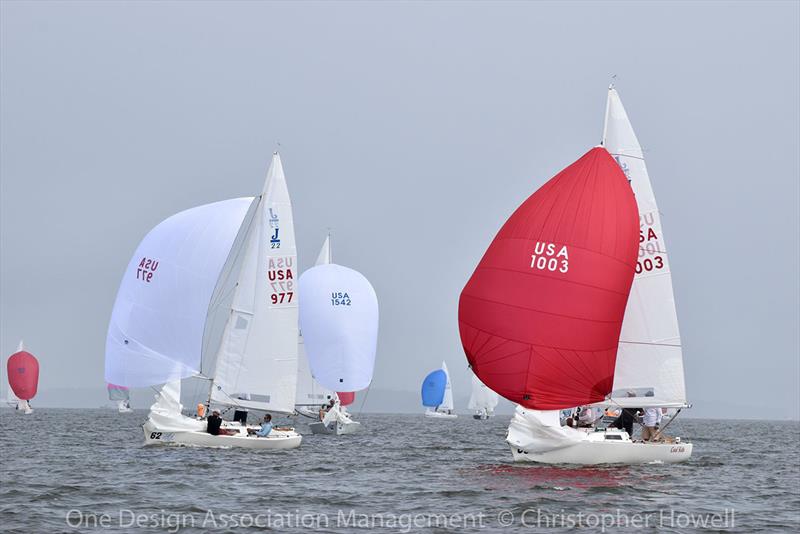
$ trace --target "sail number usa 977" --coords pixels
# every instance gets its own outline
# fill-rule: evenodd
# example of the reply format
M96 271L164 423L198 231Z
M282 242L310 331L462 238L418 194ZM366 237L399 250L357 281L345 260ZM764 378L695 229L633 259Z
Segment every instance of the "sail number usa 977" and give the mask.
M269 258L267 274L270 290L269 298L271 303L275 305L292 303L294 294L293 257Z

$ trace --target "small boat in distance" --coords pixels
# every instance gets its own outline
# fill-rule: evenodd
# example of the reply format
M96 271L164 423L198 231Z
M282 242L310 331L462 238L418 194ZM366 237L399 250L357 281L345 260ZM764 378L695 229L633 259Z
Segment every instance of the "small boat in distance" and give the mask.
M107 389L109 400L117 401L117 409L119 413L132 413L133 411L130 404L130 391L128 387L107 383Z
M473 418L477 420L485 420L494 416L494 410L498 404L499 396L484 384L480 380L474 373L472 376L472 389L469 401L468 408L473 411Z
M359 272L332 262L329 234L325 240L315 266L304 272L299 280L299 315L304 344L313 380L325 388L348 392L360 391L368 387L372 380L377 346L379 311L377 296L370 282ZM333 406L328 408L322 420L309 424L313 434L326 434L341 435L354 433L360 429L360 423L353 421L337 394ZM344 393L352 401L352 394Z
M422 403L427 409L424 417L449 420L457 419L457 414L453 413L454 405L452 387L446 363L443 360L442 367L428 374L424 380L421 389Z
M8 381L10 387L8 401L13 404L17 413L27 415L32 414L33 410L29 401L34 398L37 392L39 375L39 364L37 359L30 353L25 350L23 341L21 340L15 353L10 356L7 362Z

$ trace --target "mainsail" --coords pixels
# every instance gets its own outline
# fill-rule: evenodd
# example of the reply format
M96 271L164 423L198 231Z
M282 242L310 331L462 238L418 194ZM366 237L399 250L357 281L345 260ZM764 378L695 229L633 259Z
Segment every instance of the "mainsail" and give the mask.
M454 401L453 396L452 385L448 369L446 364L443 360L442 365L442 369L446 376L446 380L443 400L440 406L438 411L442 411L449 412L454 409Z
M601 401L611 391L615 361L621 325L636 264L638 229L636 202L623 172L605 149L596 147L547 182L521 205L501 228L461 293L459 304L459 327L462 344L473 372L490 388L511 401L536 410L553 410Z
M273 157L262 194L257 198L258 205L245 244L244 258L230 311L217 356L211 391L211 401L215 404L291 413L294 409L296 389L298 357L298 305L296 291L296 250L291 203L280 158L277 152Z
M647 406L678 407L686 405L686 399L681 342L675 305L667 250L658 209L641 148L616 90L611 86L608 94L603 141L603 145L616 160L630 182L637 202L639 215L639 249L634 278L622 325L611 400L622 406Z

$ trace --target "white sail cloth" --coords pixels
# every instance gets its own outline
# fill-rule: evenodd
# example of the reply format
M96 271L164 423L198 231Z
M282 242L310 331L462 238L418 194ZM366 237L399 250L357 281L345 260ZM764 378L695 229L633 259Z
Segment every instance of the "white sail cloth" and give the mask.
M322 264L305 271L300 279L300 324L313 376L323 386L335 391L358 391L368 387L372 380L377 343L379 313L377 299L374 289L366 278L355 270L335 264Z
M336 398L336 393L332 390L323 386L316 381L312 375L305 349L304 341L302 336L300 336L298 346L298 377L295 404L298 406L320 406L324 404L328 404L330 400Z
M148 233L137 248L124 273L111 316L106 343L105 382L131 387L144 387L182 379L197 373L200 369L203 333L211 296L239 229L253 198L241 198L208 204L181 212L165 220Z
M644 407L649 406L678 407L686 405L686 397L681 342L675 305L668 256L661 225L660 216L640 145L616 90L610 87L608 95L603 145L617 161L630 182L638 205L640 220L640 248L638 262L624 317L616 363L613 389L610 400L621 407Z
M441 405L437 407L437 411L443 411L448 412L454 410L454 402L453 395L452 386L448 369L446 364L443 360L442 365L442 369L445 373L447 377L445 388L444 397Z
M497 405L499 400L498 394L486 386L474 373L472 376L472 389L468 407L471 410L481 411L486 410L491 413Z
M156 401L150 408L149 420L161 431L202 431L206 429L206 423L207 422L182 415L182 406L180 400L180 394L181 386L180 381L175 381L164 384L155 397Z
M571 427L561 426L560 421L560 410L541 411L528 409L518 405L508 428L507 442L513 446L528 452L540 453L571 446L587 438L585 433Z
M287 413L293 413L296 393L298 342L298 306L296 282L296 248L291 203L280 158L275 153L245 245L244 258L231 308L217 356L211 395L212 403Z

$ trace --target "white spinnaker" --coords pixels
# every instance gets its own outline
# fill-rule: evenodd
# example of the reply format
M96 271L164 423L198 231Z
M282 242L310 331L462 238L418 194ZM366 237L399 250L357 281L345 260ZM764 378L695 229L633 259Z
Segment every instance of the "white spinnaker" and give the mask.
M443 360L442 365L442 369L445 373L447 377L444 396L442 403L438 408L437 406L437 411L452 411L454 408L454 402L453 397L452 386L448 369L446 364Z
M662 231L660 216L640 145L616 90L609 88L603 140L603 145L617 161L630 182L638 204L640 221L640 248L637 268L624 317L616 363L612 401L622 406L650 406L677 407L686 405L686 398L681 343L667 251ZM637 396L628 398L628 391L633 391Z
M298 342L298 309L296 289L296 250L291 203L280 158L276 153L273 158L245 246L245 254L229 316L218 353L211 394L213 403L285 413L293 412L296 394Z
M302 335L299 337L298 352L298 380L295 404L299 406L310 406L308 405L320 406L324 404L328 404L330 400L336 398L336 393L333 391L320 385L313 377L309 364Z
M472 377L472 387L471 394L468 406L469 410L483 411L484 409L491 413L498 404L498 394L483 384L477 376L473 374Z
M300 323L311 369L317 382L330 389L337 391L359 391L368 387L372 380L377 343L379 314L377 297L373 288L367 279L355 270L335 264L316 265L302 274L300 281Z
M105 378L106 382L132 387L145 387L186 378L200 371L203 333L211 296L242 222L253 198L240 198L204 205L181 212L163 221L149 232L138 246L124 273L111 316L106 343Z

